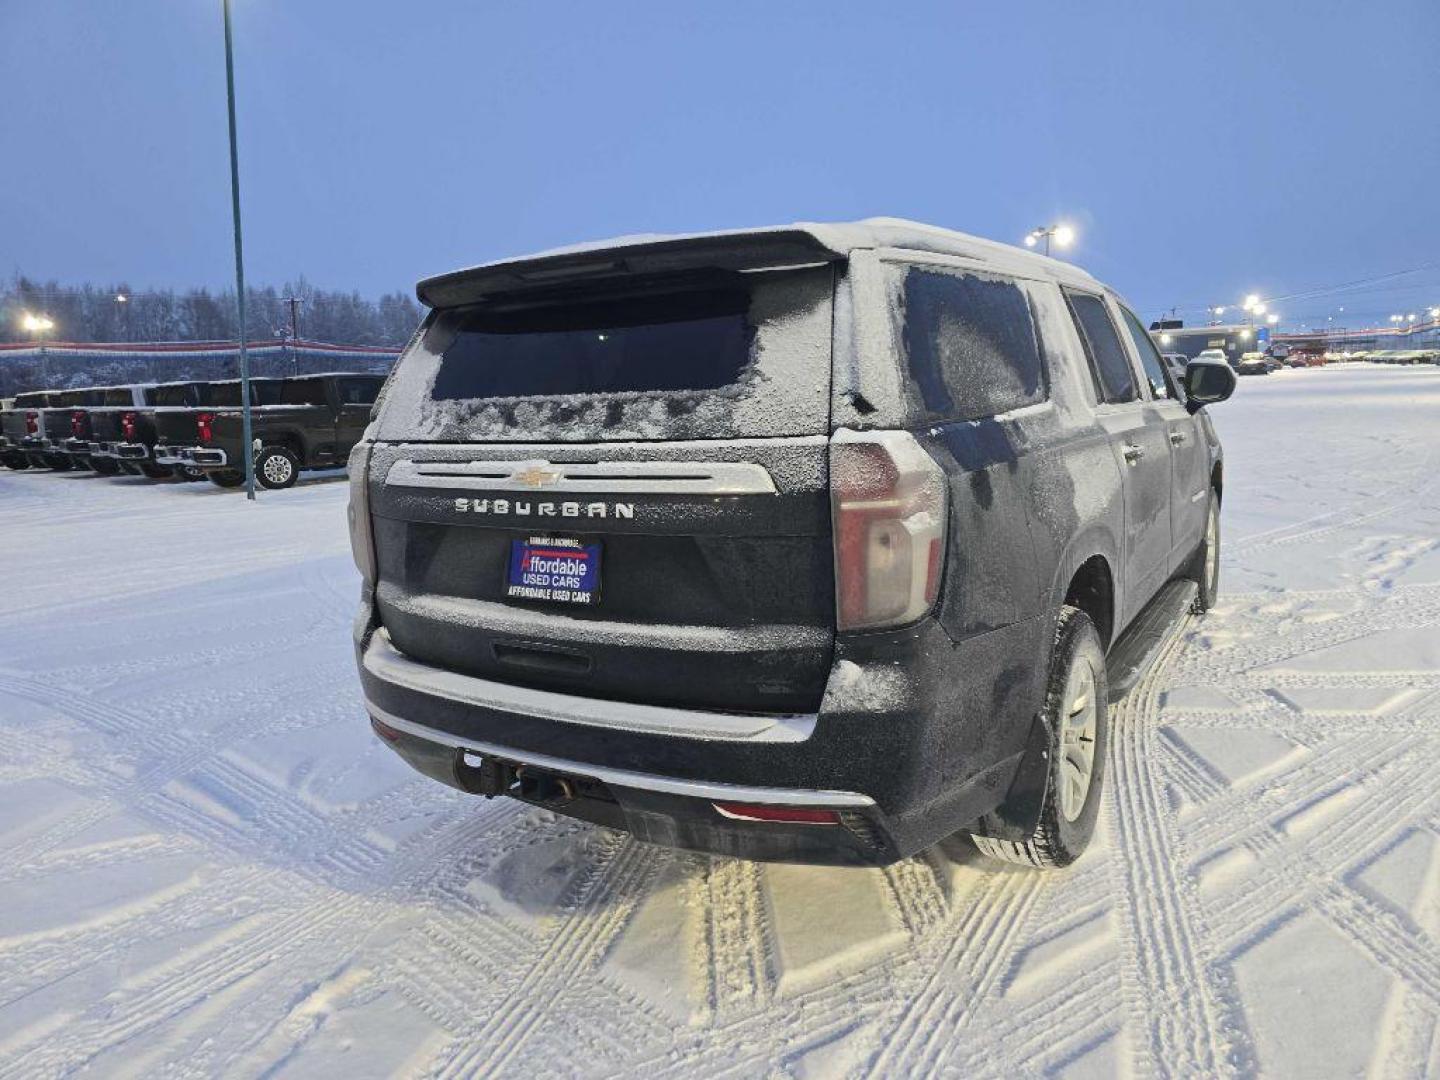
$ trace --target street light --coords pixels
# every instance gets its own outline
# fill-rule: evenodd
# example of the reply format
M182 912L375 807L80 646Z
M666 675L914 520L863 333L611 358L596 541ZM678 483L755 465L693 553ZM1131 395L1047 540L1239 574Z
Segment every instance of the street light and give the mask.
M1246 296L1243 307L1247 310L1250 310L1260 304L1260 299L1257 294L1250 294Z
M255 497L254 464L249 363L246 338L245 288L244 279L234 79L230 0L222 0L224 32L233 225L237 290L239 359L241 388L243 455L247 499L253 501Z
M1067 224L1058 223L1053 225L1037 227L1024 237L1024 242L1027 247L1034 248L1040 241L1044 240L1044 254L1049 255L1052 237L1056 246L1063 249L1070 246L1075 240L1075 230Z
M37 338L39 344L41 375L42 381L49 385L48 358L45 346L45 334L54 328L54 320L42 314L38 315L27 312L22 316L21 323L23 328Z
M1271 313L1267 318L1267 323L1273 326L1279 323L1280 315Z
M1266 306L1262 303L1256 303L1250 309L1256 317L1264 315L1267 310Z

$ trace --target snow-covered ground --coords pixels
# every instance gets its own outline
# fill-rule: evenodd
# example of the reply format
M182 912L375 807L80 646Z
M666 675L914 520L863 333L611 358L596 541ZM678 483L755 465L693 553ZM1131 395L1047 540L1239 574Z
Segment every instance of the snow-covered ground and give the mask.
M372 737L359 705L348 632L358 586L344 535L344 483L314 480L251 505L211 486L0 470L0 1076L102 1075L485 1076L964 1076L1265 1073L1287 1077L1440 1075L1440 370L1351 367L1243 379L1234 401L1213 410L1228 448L1223 605L1188 628L1115 717L1107 800L1096 845L1074 869L1043 875L992 864L961 840L882 872L758 865L661 850L510 802L470 799L414 775Z

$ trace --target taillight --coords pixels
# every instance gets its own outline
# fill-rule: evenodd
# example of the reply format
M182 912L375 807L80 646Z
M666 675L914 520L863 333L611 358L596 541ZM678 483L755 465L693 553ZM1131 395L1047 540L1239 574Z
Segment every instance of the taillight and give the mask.
M210 444L214 435L212 427L216 414L209 412L199 412L196 417L198 438L201 444Z
M26 431L27 435L34 435L38 434L39 430L38 424L39 416L37 412L30 411L25 413L25 417Z
M70 423L72 435L77 439L82 437L85 417L85 412L77 410L71 413Z
M349 501L347 511L352 552L356 566L367 583L374 583L376 574L376 563L370 514L368 503L368 476L371 453L373 444L363 441L355 445L348 462L349 490Z
M125 432L125 442L135 442L135 414L132 412L120 413L120 429Z
M907 431L858 432L842 428L832 439L830 472L835 553L838 630L851 630L896 626L915 621L931 609L938 593L943 567L947 509L947 488L943 471Z

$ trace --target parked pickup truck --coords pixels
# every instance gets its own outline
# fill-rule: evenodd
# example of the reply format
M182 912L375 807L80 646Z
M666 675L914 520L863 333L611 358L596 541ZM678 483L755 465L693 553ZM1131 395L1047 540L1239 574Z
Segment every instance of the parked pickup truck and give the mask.
M18 394L10 407L0 412L0 460L11 469L22 470L37 465L56 467L47 457L42 424L43 415L49 409L58 406L59 391L32 391ZM62 467L69 468L69 462L67 457Z
M252 380L252 434L255 475L261 485L272 490L294 485L301 470L343 466L353 446L361 439L384 377L368 373L330 373L282 379ZM203 469L213 482L227 488L243 483L243 456L245 452L238 382L206 408L194 410L190 445L180 448L162 416L159 422L175 461Z
M124 471L158 480L179 473L185 479L204 479L203 473L192 468L188 474L177 466L156 462L154 452L157 436L155 419L157 408L172 407L190 409L200 405L203 390L211 384L194 381L117 388L107 393L107 405L91 410L92 461L98 472Z
M102 405L107 388L92 387L64 391L59 395L59 407L45 412L43 428L51 452L65 456L70 468L89 469L91 465L89 407Z

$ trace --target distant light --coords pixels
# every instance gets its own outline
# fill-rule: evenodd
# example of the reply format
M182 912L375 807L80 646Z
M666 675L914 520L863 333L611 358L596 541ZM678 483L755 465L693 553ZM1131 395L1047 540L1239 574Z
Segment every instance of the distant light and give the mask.
M1245 299L1244 306L1247 310L1255 307L1260 304L1260 299L1257 294L1249 294Z
M605 333L601 333L597 335L599 341L603 342L609 339Z
M1218 306L1213 309L1214 315L1218 317L1223 315L1226 309L1224 306Z
M114 298L117 303L124 303L128 302L130 298L125 293L117 293Z
M1240 339L1244 341L1248 341L1251 337L1251 333L1248 329L1240 331Z
M1057 246L1064 248L1073 243L1075 239L1075 230L1070 226L1061 224L1054 229L1054 239Z
M1252 311L1255 316L1260 316L1265 314L1267 309L1263 303L1258 303L1253 306Z
M1028 234L1024 238L1024 242L1026 246L1031 248L1035 247L1037 243L1037 237L1033 232Z
M1440 306L1429 308L1429 314L1431 318L1440 318Z
M1170 345L1172 342L1172 337L1168 334L1161 334L1160 340L1162 345Z
M1411 313L1406 316L1407 321L1412 322L1416 321L1416 315L1413 313Z
M54 325L53 320L43 315L37 316L26 312L22 319L23 328L28 331L35 332L41 332L53 329Z
M1280 316L1277 314L1270 314L1267 318L1267 322L1271 325L1275 325L1279 322Z

